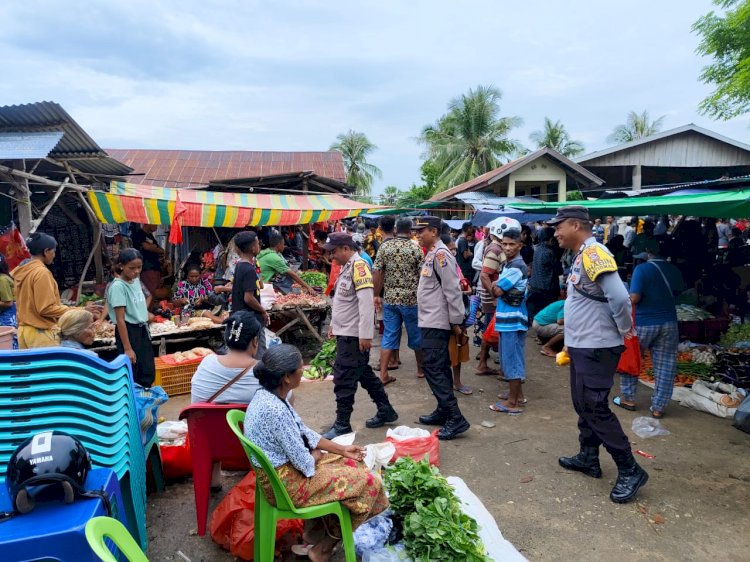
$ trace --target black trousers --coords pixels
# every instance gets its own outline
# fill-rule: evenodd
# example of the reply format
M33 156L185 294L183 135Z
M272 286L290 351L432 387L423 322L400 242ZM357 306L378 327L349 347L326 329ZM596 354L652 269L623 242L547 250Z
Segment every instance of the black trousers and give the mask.
M450 359L448 342L451 334L449 330L430 328L421 328L421 347L423 355L423 368L425 377L438 404L438 410L449 417L462 417L453 388L453 376Z
M596 447L603 445L614 458L631 452L630 443L622 428L618 419L610 409L608 398L613 384L616 367L624 347L619 346L611 348L567 348L571 359L570 368L570 376L571 394L574 407L579 416L578 423L580 445Z
M378 408L390 405L388 398L381 380L375 374L369 363L369 351L363 352L359 350L359 341L358 337L337 336L336 357L333 368L334 390L337 406L337 416L348 419L352 412L358 383L365 389Z
M131 346L136 356L136 362L133 366L133 378L136 383L146 388L150 388L154 384L155 374L154 352L148 325L139 325L126 322L128 337ZM119 332L115 329L115 340L118 353L124 354L124 346L119 336Z

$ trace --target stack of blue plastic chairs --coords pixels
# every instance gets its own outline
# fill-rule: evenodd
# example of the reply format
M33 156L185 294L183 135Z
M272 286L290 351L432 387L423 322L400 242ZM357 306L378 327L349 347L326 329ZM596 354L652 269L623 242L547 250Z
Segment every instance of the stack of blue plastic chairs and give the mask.
M24 439L41 431L57 430L66 432L78 438L90 453L93 465L111 468L117 475L120 482L131 531L145 551L147 546L146 521L146 475L144 451L134 397L131 363L124 355L109 363L93 355L72 349L58 348L45 348L36 350L0 352L0 478L4 477L10 457L16 448Z

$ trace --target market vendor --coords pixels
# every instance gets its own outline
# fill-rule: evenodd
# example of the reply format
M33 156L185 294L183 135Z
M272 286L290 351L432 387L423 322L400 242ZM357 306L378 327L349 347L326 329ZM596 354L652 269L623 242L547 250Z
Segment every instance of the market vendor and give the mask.
M269 236L269 247L261 251L256 259L261 269L261 276L264 283L272 283L275 289L282 293L287 294L291 292L293 282L301 286L303 290L310 294L316 294L315 290L309 285L294 271L290 267L283 255L285 244L284 238L280 233L273 231Z
M352 529L359 527L363 522L385 510L389 504L380 476L370 472L364 463L365 449L355 445L344 446L326 439L306 426L285 396L292 390L300 386L303 370L303 361L299 350L289 344L281 344L270 348L253 370L262 388L256 392L247 410L244 425L245 436L263 451L274 468L280 481L289 494L293 504L299 508L337 501L350 511ZM308 554L313 561L329 561L333 549L340 539L342 530L336 516L307 521L303 537L306 542L314 545ZM263 471L257 470L258 482L267 498L274 499L271 484Z
M222 305L219 300L219 296L214 293L211 283L201 276L201 269L199 265L193 264L188 267L186 279L180 281L173 297L173 303L177 306L182 306L184 311L196 317L208 318L216 324L221 324L223 320L220 316Z
M96 335L95 330L95 320L93 314L85 309L76 308L69 310L62 315L57 326L59 330L60 346L80 350L90 354L97 355L92 351L85 349L89 346L93 345Z
M551 357L555 357L557 353L561 350L564 342L564 300L558 300L543 308L534 318L532 325L537 337L543 345L541 350L541 354Z
M157 241L153 234L158 228L156 225L148 224L144 224L132 234L132 240L133 248L139 251L143 257L143 270L139 278L150 294L155 295L161 284L161 261L166 252L159 246Z
M55 261L57 242L51 235L36 231L29 239L27 245L32 257L24 261L12 271L12 276L16 285L16 295L18 330L18 342L21 349L57 346L56 325L60 317L70 308L61 304L58 286L48 266ZM87 304L86 308L98 315L101 309L95 305Z

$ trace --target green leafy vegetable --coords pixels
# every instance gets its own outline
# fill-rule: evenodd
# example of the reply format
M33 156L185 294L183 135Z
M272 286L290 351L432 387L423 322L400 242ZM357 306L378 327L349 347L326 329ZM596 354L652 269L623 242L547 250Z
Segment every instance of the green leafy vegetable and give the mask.
M431 466L426 459L418 463L408 457L401 457L384 475L385 484L388 489L391 507L403 521L404 541L407 551L415 562L452 562L458 560L470 562L490 562L478 533L478 526L475 520L464 513L451 487L435 467Z
M313 271L303 271L299 272L299 276L309 285L313 287L319 287L323 289L327 288L328 279L326 274L321 272Z
M310 379L322 379L333 373L333 366L336 356L336 339L330 339L324 343L321 349L311 362L309 367L303 373L303 377Z
M726 333L721 338L720 345L725 348L730 348L735 346L738 342L745 341L750 341L750 324L744 323L746 324L732 324Z

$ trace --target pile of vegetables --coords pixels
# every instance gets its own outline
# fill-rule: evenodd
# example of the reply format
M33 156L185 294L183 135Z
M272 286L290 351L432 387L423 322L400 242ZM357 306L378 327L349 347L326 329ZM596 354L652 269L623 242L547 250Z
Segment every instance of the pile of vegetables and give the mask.
M303 271L298 274L306 283L312 287L318 287L324 289L327 287L328 280L326 274L321 272L315 271Z
M732 324L726 333L721 337L720 344L723 347L728 349L736 346L740 342L750 342L750 324L744 323L746 324Z
M323 345L318 354L314 357L309 366L303 372L304 377L311 380L318 380L323 379L333 373L333 366L336 356L336 339L328 339Z
M276 298L272 306L273 309L290 309L295 307L310 308L323 308L327 304L324 298L315 295L301 294L289 294L279 296Z
M694 381L698 379L710 381L714 381L716 378L714 374L714 367L713 363L702 363L694 361L694 355L695 351L678 352L677 373L675 380L675 386L687 386L692 385ZM640 378L644 381L654 383L653 365L650 353L646 353L643 358L642 362Z
M478 533L478 523L464 513L452 488L436 467L432 467L426 459L416 462L409 457L401 457L384 474L384 481L389 493L390 506L403 524L403 539L409 556L416 562L452 562L456 561L477 562L490 562Z
M698 321L715 318L712 314L702 309L695 306L684 304L678 304L676 307L676 312L679 322L688 321Z

